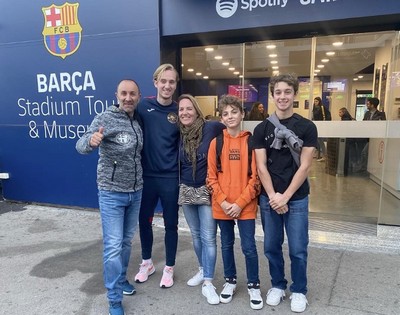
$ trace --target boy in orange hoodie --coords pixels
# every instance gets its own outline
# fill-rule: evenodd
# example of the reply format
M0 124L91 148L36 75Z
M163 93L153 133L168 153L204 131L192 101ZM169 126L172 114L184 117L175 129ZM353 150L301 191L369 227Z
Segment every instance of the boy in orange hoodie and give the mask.
M226 125L227 129L223 131L223 145L220 154L220 169L217 165L217 139L212 140L208 154L208 165L207 184L212 194L212 203L213 215L220 229L221 239L221 247L225 278L226 282L220 296L220 301L227 304L231 301L236 289L236 282L237 278L234 251L235 234L234 227L237 221L241 242L242 251L245 256L248 285L248 292L250 296L250 305L252 309L260 309L264 306L260 291L259 270L258 257L255 240L255 221L257 213L257 197L260 192L260 182L257 176L255 158L254 154L251 155L251 172L249 172L249 160L248 139L252 133L248 131L241 131L240 126L245 114L240 99L232 95L223 95L219 102L219 111L221 115L221 121Z

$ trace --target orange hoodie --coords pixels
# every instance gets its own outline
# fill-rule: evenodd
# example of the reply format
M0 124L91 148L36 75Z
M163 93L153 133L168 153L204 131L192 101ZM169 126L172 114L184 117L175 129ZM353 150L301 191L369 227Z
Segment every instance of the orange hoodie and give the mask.
M220 205L225 200L231 203L236 203L242 210L238 219L255 219L257 210L257 197L260 192L260 183L256 170L255 153L252 154L252 166L251 164L252 174L250 178L248 175L248 137L252 134L248 131L241 131L237 137L233 137L225 130L223 130L223 145L221 155L221 168L222 172L217 172L216 149L216 138L211 141L208 153L207 185L212 193L212 202L213 216L215 219L232 220L233 218L225 214Z

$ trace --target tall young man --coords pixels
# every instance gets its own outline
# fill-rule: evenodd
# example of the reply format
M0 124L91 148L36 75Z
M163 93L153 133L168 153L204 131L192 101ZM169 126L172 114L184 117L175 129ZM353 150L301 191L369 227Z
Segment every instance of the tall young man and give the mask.
M179 130L177 126L178 118L178 106L172 99L177 86L178 74L174 67L170 64L163 64L157 68L153 75L154 86L157 90L157 96L143 99L138 106L138 112L142 125L144 139L142 155L143 175L144 183L142 200L139 217L140 235L142 250L142 263L134 281L139 283L147 281L148 277L155 272L152 257L153 236L152 223L156 206L159 198L163 209L163 216L165 228L165 246L166 262L160 284L161 288L170 288L173 284L173 276L178 240L178 195L179 191L178 184L178 158Z
M299 167L289 147L290 142L277 138L278 130L271 121L267 120L261 123L255 128L253 137L258 173L263 187L260 199L261 216L264 232L264 251L268 260L272 286L267 295L266 304L273 306L277 306L285 296L287 282L285 278L282 245L284 241L284 227L288 240L292 283L290 287L291 294L291 311L296 312L304 312L308 303L306 297L307 285L308 225L308 205L309 185L307 179L312 163L314 149L317 145L317 129L313 122L293 113L293 102L298 91L299 84L297 78L290 75L279 75L270 80L270 91L276 106L276 115L282 125L293 131L298 138L297 144L302 144ZM284 134L293 136L289 130Z

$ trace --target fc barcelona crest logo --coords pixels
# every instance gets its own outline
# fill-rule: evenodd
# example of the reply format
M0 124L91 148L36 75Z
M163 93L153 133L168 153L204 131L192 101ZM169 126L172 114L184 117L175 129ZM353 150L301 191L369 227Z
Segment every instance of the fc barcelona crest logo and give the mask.
M51 6L42 8L45 22L42 34L44 37L44 43L47 49L52 55L60 57L64 59L68 56L76 52L80 45L82 28L78 20L78 11L79 3L72 4L67 2L61 6L57 6L53 4Z

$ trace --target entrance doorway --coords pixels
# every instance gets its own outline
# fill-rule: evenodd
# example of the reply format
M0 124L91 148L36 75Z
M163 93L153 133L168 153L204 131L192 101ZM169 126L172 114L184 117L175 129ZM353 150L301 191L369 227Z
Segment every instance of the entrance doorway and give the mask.
M270 114L276 109L268 93L269 78L279 73L291 73L297 75L300 81L300 90L295 103L295 112L312 120L312 99L319 95L332 114L332 125L318 126L318 132L329 139L350 138L379 138L387 145L382 147L391 157L376 166L372 162L368 172L343 176L326 171L325 163L315 163L310 179L311 185L310 206L311 216L333 221L376 225L378 223L400 225L400 188L387 179L387 173L400 177L399 163L400 157L390 151L390 147L400 145L400 137L397 132L390 136L384 132L380 134L365 126L366 122L361 122L365 109L365 97L374 96L382 100L388 121L381 124L387 124L388 128L379 126L379 130L396 129L399 122L398 114L400 106L395 100L399 99L400 87L400 80L390 81L390 77L400 72L399 33L394 31L326 36L307 38L239 43L230 45L212 45L183 48L181 54L181 91L196 96L213 96L218 99L223 94L234 93L241 97L245 108L250 108L254 101L261 101ZM354 121L347 125L340 121L339 110L345 106L358 122ZM257 123L245 121L244 128L251 130ZM337 134L329 132L337 129Z

